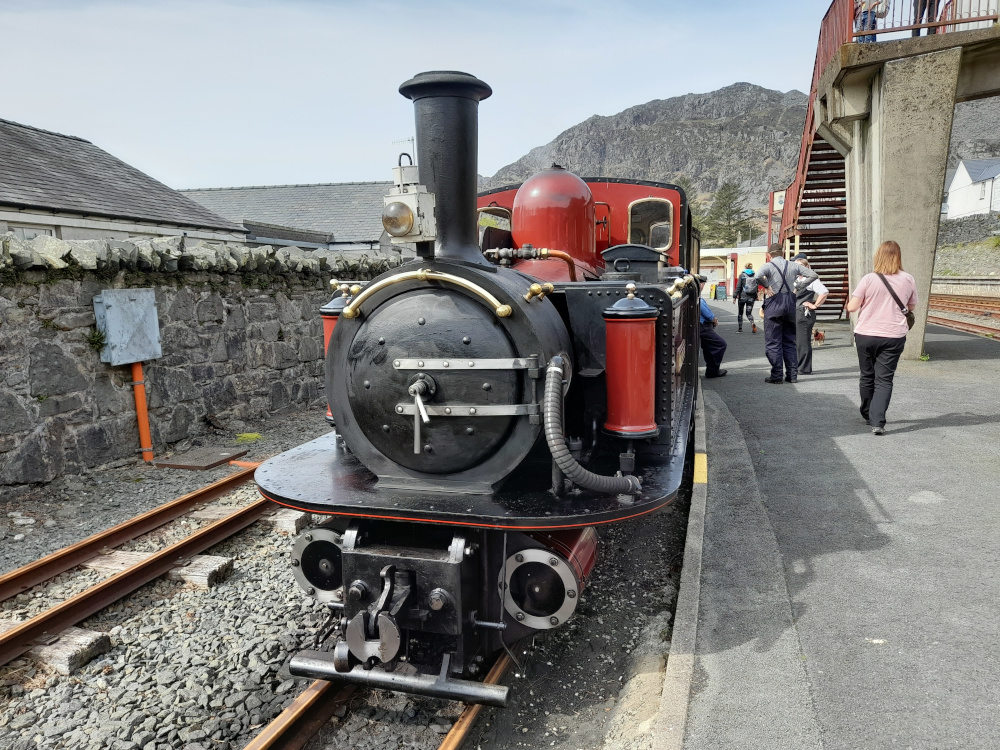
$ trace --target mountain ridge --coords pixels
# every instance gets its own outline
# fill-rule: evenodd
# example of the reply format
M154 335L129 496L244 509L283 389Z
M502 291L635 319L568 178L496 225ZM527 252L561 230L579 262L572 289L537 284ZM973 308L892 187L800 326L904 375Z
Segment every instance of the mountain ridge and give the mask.
M711 92L687 94L631 106L613 115L594 115L567 129L546 144L537 147L489 177L480 177L481 191L519 183L555 162L581 176L641 179L670 183L685 174L700 195L714 193L723 182L736 182L745 191L747 207L760 210L766 208L769 191L787 188L796 167L809 96L797 90L781 92L741 81ZM1000 156L1000 134L989 125L1000 121L1000 97L957 104L949 155L950 168L961 159Z
M580 175L642 179L670 183L680 175L687 175L699 193L713 193L725 181L737 181L746 192L749 206L766 206L768 191L786 187L793 174L809 97L796 89L784 93L741 81L709 93L694 93L637 104L613 115L594 115L560 133L547 144L533 148L525 156L497 171L493 176L481 179L481 190L519 182L555 162Z

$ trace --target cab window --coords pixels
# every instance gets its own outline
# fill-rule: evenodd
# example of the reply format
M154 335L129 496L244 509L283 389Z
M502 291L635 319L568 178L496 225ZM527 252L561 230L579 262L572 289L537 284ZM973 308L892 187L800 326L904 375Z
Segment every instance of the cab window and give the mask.
M511 212L506 208L493 205L478 209L478 223L480 246L480 250L507 248L514 248L511 229Z
M655 249L662 250L669 248L672 242L672 220L673 206L667 201L660 199L648 199L635 202L629 208L629 243L646 245Z

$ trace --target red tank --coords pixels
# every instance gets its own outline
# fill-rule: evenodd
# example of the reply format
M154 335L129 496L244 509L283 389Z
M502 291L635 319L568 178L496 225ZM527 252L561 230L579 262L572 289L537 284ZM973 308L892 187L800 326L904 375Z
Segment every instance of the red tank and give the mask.
M348 302L348 285L343 284L338 287L341 296L334 296L334 298L320 309L321 318L323 322L324 334L324 355L328 351L330 339L336 326L340 315ZM332 426L332 412L328 405L326 419Z
M634 295L635 284L627 284L628 295L604 311L606 330L606 358L607 418L603 429L609 433L626 438L648 437L656 434L658 430L655 418L656 352L656 320L660 311Z
M595 242L595 204L591 190L583 180L560 166L554 166L535 175L522 184L514 197L512 215L512 236L518 248L529 244L534 247L567 252L583 270L595 273L599 263ZM533 273L527 266L531 264L557 264L559 261L526 261L522 270ZM545 274L546 279L552 274Z

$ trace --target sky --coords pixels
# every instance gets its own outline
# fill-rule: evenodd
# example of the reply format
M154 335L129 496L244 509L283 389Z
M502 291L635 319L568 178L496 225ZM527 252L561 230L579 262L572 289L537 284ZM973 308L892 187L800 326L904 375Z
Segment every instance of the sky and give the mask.
M398 85L421 70L466 70L490 84L494 94L480 105L479 173L487 176L592 115L608 115L651 100L711 91L742 80L773 89L807 91L825 2L773 0L767 4L733 0L633 1L506 0L502 3L421 0L412 2L200 0L111 2L83 0L0 0L0 118L84 138L173 188L189 188L386 180L413 130L413 105L398 94Z

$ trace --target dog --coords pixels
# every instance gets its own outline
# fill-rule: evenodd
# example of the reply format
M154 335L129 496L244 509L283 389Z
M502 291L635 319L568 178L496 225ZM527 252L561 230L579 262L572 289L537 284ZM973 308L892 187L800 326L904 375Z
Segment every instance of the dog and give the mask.
M817 329L813 331L813 346L819 346L825 344L825 332Z

